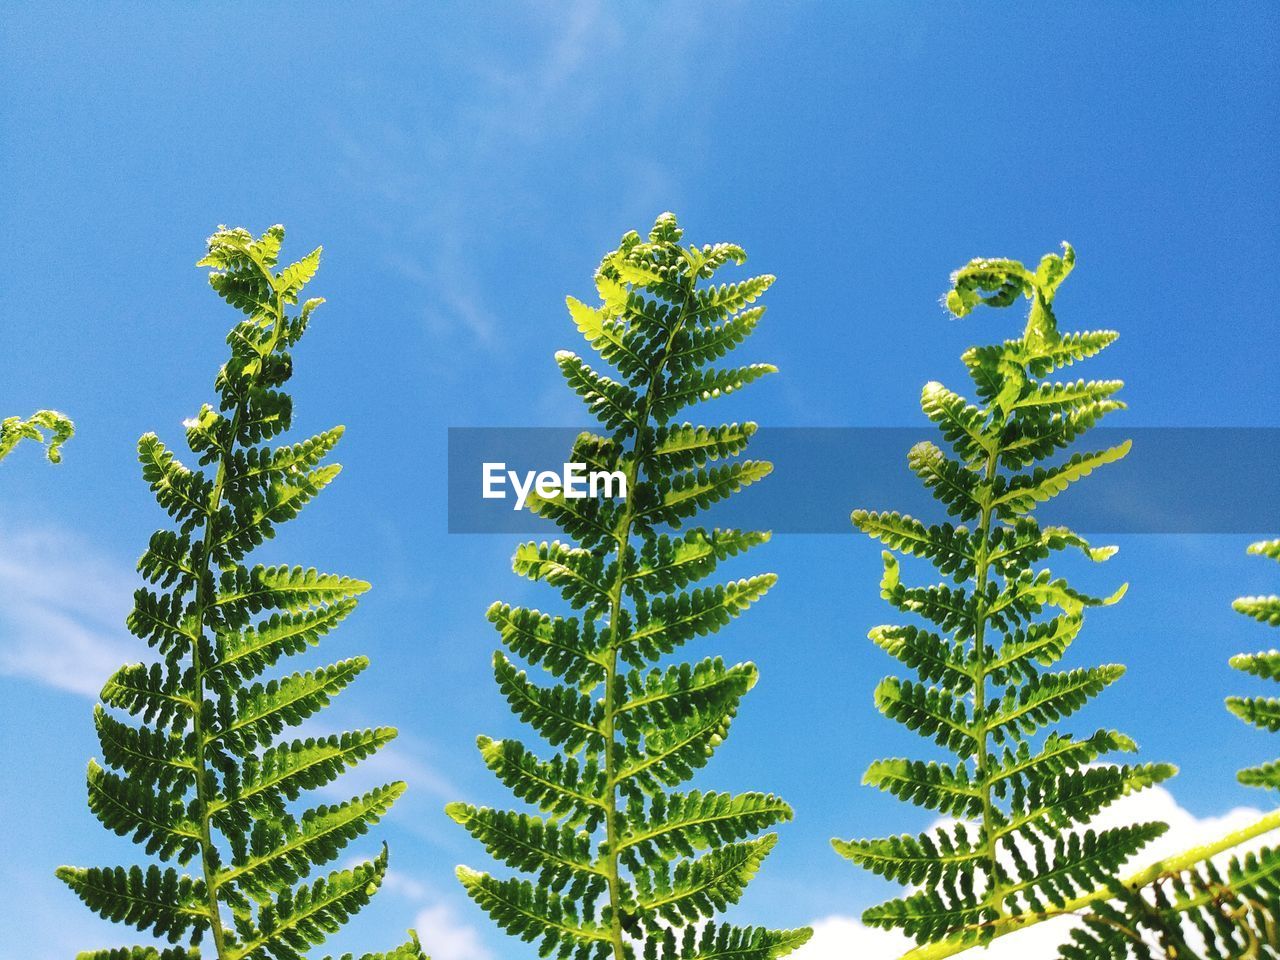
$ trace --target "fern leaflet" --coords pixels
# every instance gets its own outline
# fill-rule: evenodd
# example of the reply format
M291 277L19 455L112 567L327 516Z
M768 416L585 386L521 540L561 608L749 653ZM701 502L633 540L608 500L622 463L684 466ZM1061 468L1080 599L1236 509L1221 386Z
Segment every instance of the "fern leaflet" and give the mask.
M5 459L22 440L29 440L45 446L47 459L54 464L61 461L61 448L74 434L74 424L65 415L53 410L42 409L25 419L15 416L0 419L0 460Z

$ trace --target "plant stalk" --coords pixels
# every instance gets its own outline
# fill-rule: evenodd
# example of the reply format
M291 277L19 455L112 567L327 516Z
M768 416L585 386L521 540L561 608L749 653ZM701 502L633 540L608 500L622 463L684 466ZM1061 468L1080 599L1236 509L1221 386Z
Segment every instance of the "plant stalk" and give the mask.
M204 726L204 681L208 666L203 662L202 649L206 614L212 599L208 594L212 582L210 568L214 546L215 527L214 520L222 504L230 455L247 403L245 399L238 403L231 419L228 437L229 449L222 451L210 498L196 569L200 578L197 585L193 616L199 632L192 642L192 665L194 684L193 732L195 744L196 789L200 831L200 856L212 937L218 960L228 960L218 892L219 888L215 862L216 848L213 840L207 780L209 773L205 752L206 742ZM272 335L265 356L270 356L278 344L284 316L283 296L277 293ZM257 263L269 284L274 285L274 277L264 265Z
M604 694L605 708L602 733L605 741L605 770L607 789L605 804L607 853L604 866L610 898L610 941L614 960L626 960L626 945L623 938L617 826L616 731L619 632L623 611L623 592L626 575L626 560L634 514L634 493L646 439L653 386L662 373L676 335L685 323L696 288L698 273L695 269L680 313L672 327L648 381L648 388L641 402L631 460L625 471L627 499L615 536L617 542L615 578L611 586L609 602L610 632Z

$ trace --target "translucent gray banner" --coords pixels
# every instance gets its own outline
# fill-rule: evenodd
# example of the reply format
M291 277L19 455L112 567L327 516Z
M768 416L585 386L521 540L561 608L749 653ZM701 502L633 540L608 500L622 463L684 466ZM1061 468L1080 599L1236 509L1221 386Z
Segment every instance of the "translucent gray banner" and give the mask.
M1125 459L1098 470L1037 510L1040 522L1065 524L1082 533L1176 533L1280 535L1280 428L1098 428L1071 451L1103 449L1132 439L1133 449ZM849 533L852 508L899 510L929 521L943 519L943 511L906 466L906 452L921 439L944 443L928 428L831 428L763 427L752 440L746 458L773 461L774 474L706 512L701 524L769 529L777 533ZM527 472L562 471L579 428L450 428L448 438L448 528L450 533L505 533L548 536L556 529L524 509L513 509L518 496L506 471L514 471L523 485ZM485 498L485 464L505 463L503 482L490 481L490 492L503 491L507 496ZM501 472L490 466L491 478Z

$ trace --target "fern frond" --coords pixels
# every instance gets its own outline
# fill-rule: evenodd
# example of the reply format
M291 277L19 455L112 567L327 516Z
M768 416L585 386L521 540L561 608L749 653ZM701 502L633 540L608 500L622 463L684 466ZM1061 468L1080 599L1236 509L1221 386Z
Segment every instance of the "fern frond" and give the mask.
M1064 960L1139 960L1158 955L1176 957L1197 955L1230 958L1280 958L1280 851L1273 847L1221 859L1244 842L1280 829L1280 811L1273 811L1247 828L1173 858L1152 865L1125 881L1099 877L1104 885L1098 893L1070 906L1083 911L1083 926L1074 929L1058 955ZM1227 697L1226 708L1248 724L1272 733L1280 731L1280 699L1272 697ZM1269 651L1232 657L1230 666L1262 680L1280 680L1280 653ZM1280 788L1280 760L1240 770L1240 783L1270 789ZM1270 621L1255 597L1235 601L1236 610L1265 623ZM1252 544L1249 553L1280 560L1280 540Z
M694 526L697 514L769 475L770 463L741 459L757 427L751 422L705 426L672 418L693 405L740 389L775 370L769 363L710 368L743 343L765 314L756 302L774 280L769 275L716 285L706 284L722 265L742 262L746 254L732 245L684 247L674 217L663 215L645 240L633 231L603 261L595 277L599 305L567 299L573 323L609 370L563 350L555 360L602 427L577 437L572 461L624 474L626 498L530 496L530 510L560 527L561 539L522 544L512 560L516 574L557 589L570 615L495 603L487 612L506 649L494 656L495 680L513 712L557 752L544 758L516 740L477 739L484 761L500 782L538 813L453 804L447 810L497 860L532 879L501 879L463 867L457 875L471 897L503 929L553 957L581 960L774 960L807 941L809 933L716 925L714 915L737 901L776 841L767 829L791 818L791 809L773 794L675 790L709 762L759 675L755 665L708 657L687 662L666 659L697 638L715 633L764 596L777 579L769 573L702 587L722 563L770 540L767 532ZM549 685L531 678L526 668L542 667L556 682Z
M948 458L937 445L926 441L914 445L908 453L908 466L919 477L926 488L947 507L950 513L963 523L979 517L982 507L979 475L964 464Z
M662 523L678 529L684 520L762 479L772 471L772 465L766 462L752 461L739 461L712 467L702 468L654 478L650 490L638 490L634 496L638 502L634 514L634 523L639 527L652 527Z
M545 688L530 681L525 673L499 651L494 654L494 672L498 686L512 710L522 721L531 725L550 744L573 753L585 747L595 754L602 745L603 733L601 726L604 711L601 705L571 688L561 686Z
M575 618L562 618L532 610L495 602L488 611L487 618L498 630L503 642L511 652L534 665L540 665L558 677L583 688L590 688L603 679L606 667L601 655L593 621L582 622Z
M985 848L978 846L967 828L962 823L949 830L944 828L912 837L908 835L872 840L832 841L839 855L885 878L906 885L937 884L942 877L953 877L958 873L976 868L986 854Z
M962 357L977 388L977 403L934 381L923 387L920 405L944 443L919 442L908 454L908 465L950 517L947 523L929 523L895 512L856 510L853 525L885 547L880 596L919 623L882 625L869 632L873 641L916 677L885 677L874 690L877 709L953 755L954 761L890 758L872 763L863 782L960 822L915 836L832 841L839 854L894 882L918 889L863 913L864 923L899 930L918 941L920 956L949 955L1031 921L1112 879L1123 862L1164 829L1159 823L1123 826L1099 833L1087 828L1092 817L1124 795L1162 781L1175 772L1166 764L1119 765L1101 762L1108 753L1135 750L1132 740L1109 730L1079 740L1058 727L1124 674L1121 665L1047 670L1066 657L1083 624L1085 610L1118 602L1125 588L1103 598L1085 594L1039 565L1057 551L1074 550L1095 563L1108 559L1115 548L1093 546L1066 527L1041 527L1031 516L1036 507L1129 451L1128 442L1097 453L1077 453L1051 465L1041 462L1072 443L1111 410L1119 409L1120 381L1042 382L1051 371L1094 355L1116 338L1112 333L1062 334L1052 308L1055 292L1075 264L1074 251L1066 246L1031 269L1013 260L975 260L955 273L946 305L959 317L980 305L1006 307L1025 297L1031 305L1022 337L968 350ZM952 582L921 586L904 585L899 555L923 559Z
M625 662L638 667L648 661L670 653L695 637L716 632L760 599L776 581L776 575L765 574L723 584L655 598L636 607L634 628L616 631L615 645L619 655Z
M650 414L656 423L664 424L679 411L691 405L731 394L766 375L777 372L777 368L770 364L757 363L737 368L706 370L694 367L650 394Z
M284 232L278 225L256 239L246 231L221 229L210 239L205 259L214 292L245 315L227 337L231 355L214 380L218 399L184 424L194 463L188 467L153 433L137 444L142 475L173 527L153 534L137 566L147 585L138 590L126 626L160 654L160 662L127 664L106 681L94 716L103 762L90 761L87 777L89 807L106 828L139 844L147 855L192 867L190 876L157 865L100 869L61 868L57 875L97 914L187 946L164 950L142 947L84 953L95 960L168 960L197 957L204 937L209 960L300 960L370 901L386 873L387 850L369 862L313 880L314 869L331 861L384 816L405 785L391 782L345 802L296 812L292 806L305 792L325 785L393 739L395 730L387 728L280 741L288 729L312 718L369 665L360 655L307 671L262 677L284 659L313 647L353 611L367 582L296 566L246 566L244 559L336 478L341 467L324 462L342 434L340 426L298 442L266 445L292 425L292 399L282 390L294 369L290 351L304 333L319 298L298 305L300 292L318 270L320 251L277 269ZM390 954L368 954L364 960L425 960L415 937Z
M628 387L594 371L576 355L567 351L560 351L555 358L568 384L586 403L589 411L599 419L604 427L611 430L633 422L638 401L635 392Z
M1231 858L1219 865L1207 857L1187 865L1177 864L1171 869L1154 868L1143 873L1138 882L1111 882L1083 919L1083 925L1072 930L1069 941L1060 946L1060 960L1113 960L1192 956L1271 960L1280 955L1280 849L1267 848Z
M476 740L485 763L495 776L519 798L536 806L545 813L573 825L583 825L590 829L598 825L606 809L602 798L607 778L593 758L581 763L575 758L557 756L545 763L516 740L495 741L483 736Z
M1250 596L1237 598L1233 603L1234 609L1243 614L1269 626L1280 626L1280 596Z
M281 657L301 653L311 646L317 645L322 637L332 630L356 608L356 599L348 596L328 603L290 613L274 613L256 625L239 630L220 631L217 636L217 662L211 669L244 680L252 679L276 664Z
M1066 463L1048 468L1038 468L1030 475L1024 474L997 486L992 504L1003 509L1002 513L1023 513L1063 492L1069 485L1091 474L1097 467L1117 461L1127 455L1132 445L1127 441L1119 446L1095 453L1073 455Z
M349 917L367 905L385 877L387 860L385 847L376 859L362 863L351 869L333 872L310 883L296 888L284 887L274 899L263 906L253 922L237 917L237 929L244 942L229 954L235 960L268 956L285 960L305 960L305 952L324 941Z

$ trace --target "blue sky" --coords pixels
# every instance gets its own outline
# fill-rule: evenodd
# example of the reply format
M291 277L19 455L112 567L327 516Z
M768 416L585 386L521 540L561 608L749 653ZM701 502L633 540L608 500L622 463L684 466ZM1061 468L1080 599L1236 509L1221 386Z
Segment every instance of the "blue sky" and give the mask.
M1065 327L1116 326L1123 339L1087 372L1126 378L1131 426L1275 426L1276 316L1267 285L1280 251L1275 158L1280 141L1276 8L1268 4L717 3L331 6L296 13L280 5L8 4L0 37L1 413L55 406L75 416L80 431L57 470L27 449L4 463L0 491L0 811L6 826L2 957L52 957L125 940L87 914L51 876L57 863L128 862L136 854L97 825L83 804L82 768L93 752L91 693L114 666L141 653L121 627L133 586L132 563L162 518L137 475L132 447L144 430L178 441L181 421L208 398L230 319L193 265L216 224L288 225L291 252L326 246L315 290L329 299L297 357L296 421L302 431L346 423L342 479L260 555L361 576L376 587L326 651L369 653L374 667L318 721L333 728L393 722L403 737L368 776L405 776L412 789L381 832L392 845L395 882L354 925L342 945L385 946L419 914L439 932L438 960L533 956L492 932L451 878L455 863L485 864L484 855L440 810L448 799L503 800L471 746L475 735L516 731L488 671L494 638L482 615L492 599L547 601L508 572L512 537L446 535L444 443L448 426L577 425L583 417L551 360L556 348L578 346L562 297L589 295L591 270L620 234L674 209L695 241L743 243L756 270L778 274L765 324L742 354L783 371L705 414L792 426L920 426L918 388L935 377L960 387L964 346L1016 333L1017 317L989 311L955 323L937 305L949 271L977 254L1033 259L1068 238L1080 259L1058 302ZM799 812L738 915L785 926L856 912L892 891L831 855L827 838L922 828L928 816L856 785L871 758L924 748L873 710L870 691L890 665L863 637L888 614L877 598L878 550L855 536L780 536L742 569L774 569L782 581L764 604L704 648L759 663L763 676L705 782L781 792ZM1225 715L1220 699L1241 686L1224 659L1272 639L1228 610L1233 595L1275 591L1274 568L1242 555L1248 536L1128 536L1107 568L1078 571L1085 585L1133 584L1121 606L1093 615L1075 654L1079 662L1124 661L1131 672L1077 723L1118 726L1184 771L1171 788L1188 818L1262 802L1234 784L1234 770L1272 749Z

